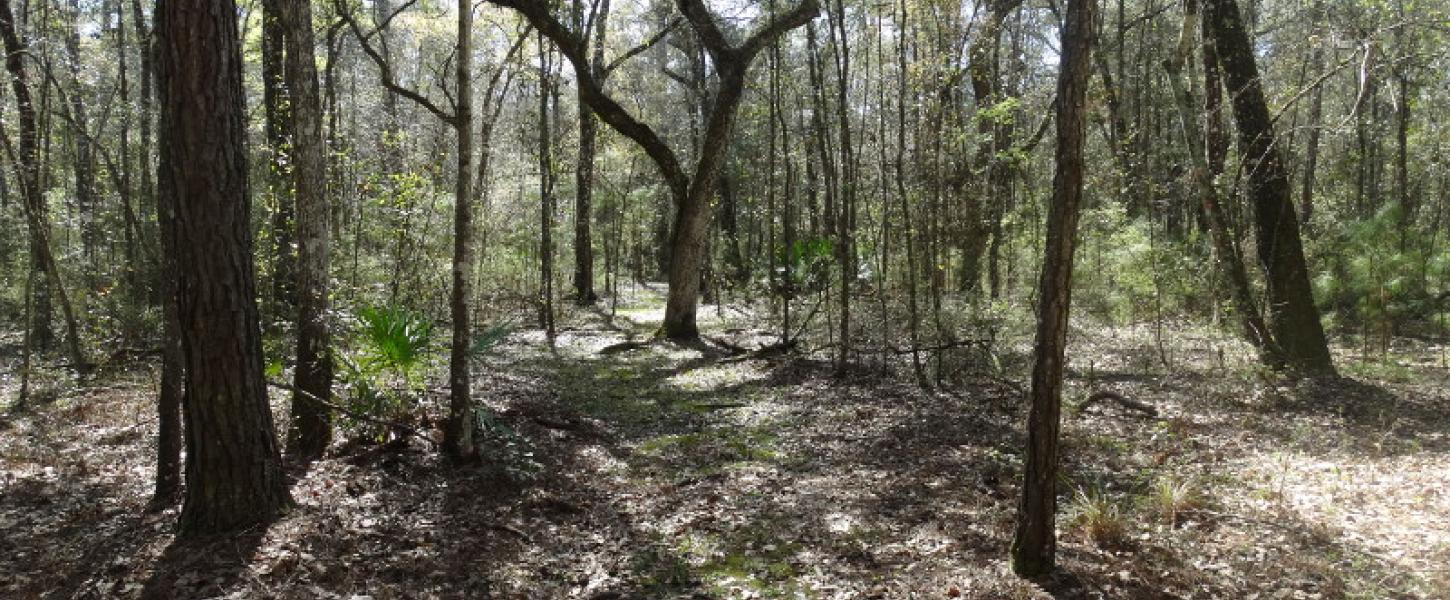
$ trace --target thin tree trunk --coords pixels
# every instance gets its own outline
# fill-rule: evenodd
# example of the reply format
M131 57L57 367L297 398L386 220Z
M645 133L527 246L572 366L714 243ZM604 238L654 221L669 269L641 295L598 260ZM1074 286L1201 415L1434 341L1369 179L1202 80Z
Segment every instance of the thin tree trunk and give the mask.
M540 222L539 262L540 272L538 306L540 327L544 329L548 338L553 339L555 332L554 319L553 260L554 254L553 233L554 211L554 178L550 121L550 100L553 75L552 54L541 34L538 46L539 72L538 154L540 205Z
M834 5L828 3L828 19L832 32L836 72L836 111L840 133L839 153L841 183L839 193L840 207L837 230L838 234L837 258L840 269L840 317L839 326L840 345L836 361L836 372L843 373L849 365L852 346L851 311L851 292L857 271L854 239L857 217L857 166L852 142L849 99L850 58L843 0L835 0Z
M268 161L264 188L271 215L273 300L276 310L273 318L280 321L291 320L297 303L297 259L294 240L295 201L292 188L292 149L290 140L292 136L290 109L292 101L286 79L287 38L283 18L285 0L262 0L262 34L261 51L265 144Z
M86 257L94 262L101 239L100 209L96 189L94 152L92 148L92 139L87 130L88 117L85 99L87 95L81 82L80 24L81 14L79 0L69 0L67 17L70 21L65 46L72 90L68 96L69 104L75 183L76 205L80 216L82 248ZM99 284L97 269L87 269L92 288Z
M468 300L471 293L469 276L475 258L471 236L473 231L472 195L472 53L473 3L468 0L458 0L457 47L455 56L456 98L453 124L457 138L457 162L455 187L454 250L450 304L452 327L449 368L450 392L449 414L444 443L447 454L455 460L467 461L476 460L478 456L474 438L474 410L471 399L471 378L469 355L472 339L471 318L468 308Z
M907 117L907 98L908 70L906 40L904 36L898 38L897 58L898 78L896 144L896 152L893 163L896 192L902 216L904 245L907 260L908 326L913 370L918 384L926 388L929 384L920 355L920 323L918 297L916 247L913 222L907 193L905 169ZM906 31L907 7L906 0L900 0L897 17L899 30Z
M1307 126L1309 130L1305 151L1306 155L1299 204L1300 223L1306 228L1310 227L1314 211L1313 197L1319 153L1322 124L1323 98L1324 94L1323 85L1316 85L1313 94ZM1323 68L1323 48L1316 46L1311 60L1312 68L1317 72Z
M598 122L580 91L578 96L579 146L576 171L575 226L574 253L575 257L574 277L575 301L580 306L593 305L598 299L594 286L594 263L592 223L593 180L597 140ZM601 0L590 21L594 29L583 34L591 38L592 54L590 60L595 78L604 78L604 42L610 8L610 0ZM581 0L576 0L576 9L582 13Z
M1070 302L1074 251L1083 182L1084 105L1089 71L1093 24L1096 0L1068 0L1062 36L1061 70L1057 88L1057 136L1056 163L1044 261L1039 293L1040 299L1028 420L1023 491L1011 553L1013 571L1024 578L1048 574L1055 566L1055 517L1062 379Z
M295 391L291 401L292 419L288 437L288 452L305 460L321 456L332 438L331 412L311 398L330 398L333 378L330 332L328 321L330 272L330 205L326 182L326 150L322 134L322 117L315 57L310 0L282 0L281 29L286 41L285 78L292 102L287 113L291 132L292 180L297 212L297 361L294 373Z

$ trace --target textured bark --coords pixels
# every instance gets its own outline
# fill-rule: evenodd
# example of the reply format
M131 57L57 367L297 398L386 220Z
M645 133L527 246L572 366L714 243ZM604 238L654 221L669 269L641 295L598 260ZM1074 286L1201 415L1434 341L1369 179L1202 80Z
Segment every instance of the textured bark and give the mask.
M1076 234L1083 183L1084 106L1090 63L1092 32L1096 0L1068 0L1062 38L1061 68L1057 89L1057 144L1052 199L1047 226L1046 248L1039 292L1040 300L1030 398L1023 490L1011 552L1013 571L1024 578L1049 573L1055 566L1055 512L1062 383Z
M330 399L333 376L329 323L329 283L330 209L326 183L326 159L322 128L322 116L315 59L310 0L282 0L281 27L286 41L285 78L293 99L288 112L291 128L292 181L297 211L297 361L294 373L294 385L297 389L291 400L291 421L288 438L288 453L304 458L320 457L332 439L331 411L303 394L317 398Z
M174 193L167 195L175 217L173 229L178 273L178 315L185 356L186 493L180 520L181 535L189 536L238 530L270 522L290 504L266 393L256 297L246 160L241 57L235 5L231 0L162 0L157 8L158 59L163 139L173 158L161 175Z
M178 307L178 278L177 249L175 238L177 198L170 178L161 178L159 182L157 209L156 215L161 248L157 273L157 284L163 320L162 339L162 368L158 399L158 433L154 492L151 507L157 509L171 506L180 490L182 439L181 415L185 392L185 355L181 336ZM159 147L161 173L170 170L174 159L168 144L162 143Z
M1206 0L1204 16L1223 71L1237 126L1240 152L1246 177L1248 198L1254 210L1259 262L1266 272L1269 327L1290 368L1312 375L1331 375L1335 372L1311 289L1286 167L1276 143L1272 123L1249 39L1234 0Z
M456 103L452 122L457 136L457 154L455 191L454 246L450 308L452 328L450 351L450 399L448 423L445 428L444 450L452 459L464 461L476 459L477 453L473 433L473 408L471 400L471 374L468 354L471 343L471 316L468 309L471 285L469 276L473 262L472 161L472 50L473 4L468 0L458 0L458 9L456 64Z

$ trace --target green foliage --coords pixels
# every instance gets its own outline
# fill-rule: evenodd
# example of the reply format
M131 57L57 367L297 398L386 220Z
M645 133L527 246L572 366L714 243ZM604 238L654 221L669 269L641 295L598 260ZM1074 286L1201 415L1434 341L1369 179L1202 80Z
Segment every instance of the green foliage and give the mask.
M406 378L412 378L422 363L432 335L433 323L420 314L396 307L384 308L369 307L361 310L357 315L361 328L362 339L366 345L364 351L369 362L394 371Z
M779 292L788 297L794 297L803 293L817 293L826 289L830 282L830 269L834 261L834 243L828 237L813 238L794 240L790 245L778 247L778 256L781 264L779 268L782 284L785 289Z
M342 368L341 379L348 388L347 405L354 413L380 419L403 420L410 417L422 392L422 372L430 353L433 324L420 314L396 307L384 308L369 307L358 311L356 339L362 347L353 353L337 353ZM382 441L388 432L376 424L360 419L354 419L351 425L365 435Z
M1093 316L1108 322L1127 323L1151 319L1160 311L1166 316L1180 315L1195 308L1194 299L1207 295L1215 275L1201 249L1203 245L1191 234L1182 242L1169 241L1158 223L1130 217L1120 203L1108 203L1102 206L1085 211L1082 220L1082 246L1077 256L1078 267L1074 272L1074 304Z
M1319 261L1323 268L1314 279L1315 290L1320 303L1335 314L1341 322L1360 326L1383 342L1401 325L1414 320L1432 321L1444 308L1440 295L1444 293L1445 282L1450 276L1450 249L1433 247L1414 227L1405 228L1403 209L1396 203L1388 203L1370 218L1347 225L1338 236L1329 236L1314 250L1325 259Z

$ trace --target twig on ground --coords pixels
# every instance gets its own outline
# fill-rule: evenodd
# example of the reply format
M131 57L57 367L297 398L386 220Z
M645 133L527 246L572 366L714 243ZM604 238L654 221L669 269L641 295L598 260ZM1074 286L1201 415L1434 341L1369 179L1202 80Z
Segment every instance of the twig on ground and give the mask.
M332 411L339 412L356 419L385 426L423 440L435 448L440 446L438 442L424 432L404 423L375 417L357 412L330 401L325 400L315 395L294 386L283 383L268 381L269 386L294 393L301 397L318 404Z

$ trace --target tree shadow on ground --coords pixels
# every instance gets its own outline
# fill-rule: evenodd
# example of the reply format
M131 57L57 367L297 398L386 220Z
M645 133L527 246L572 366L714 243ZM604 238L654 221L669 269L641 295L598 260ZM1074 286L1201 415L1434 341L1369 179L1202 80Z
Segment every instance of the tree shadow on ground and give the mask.
M129 568L125 560L140 552L161 522L155 517L142 515L138 506L113 501L118 495L116 488L64 474L50 482L38 476L5 482L0 499L0 519L5 520L4 535L0 535L0 573L8 574L3 590L12 597L105 597L124 590L97 584L95 579Z
M147 600L169 600L180 598L214 597L224 595L247 583L252 576L249 567L266 533L266 527L260 526L241 533L190 540L178 538L172 541L155 561L151 574L140 593L140 597Z

